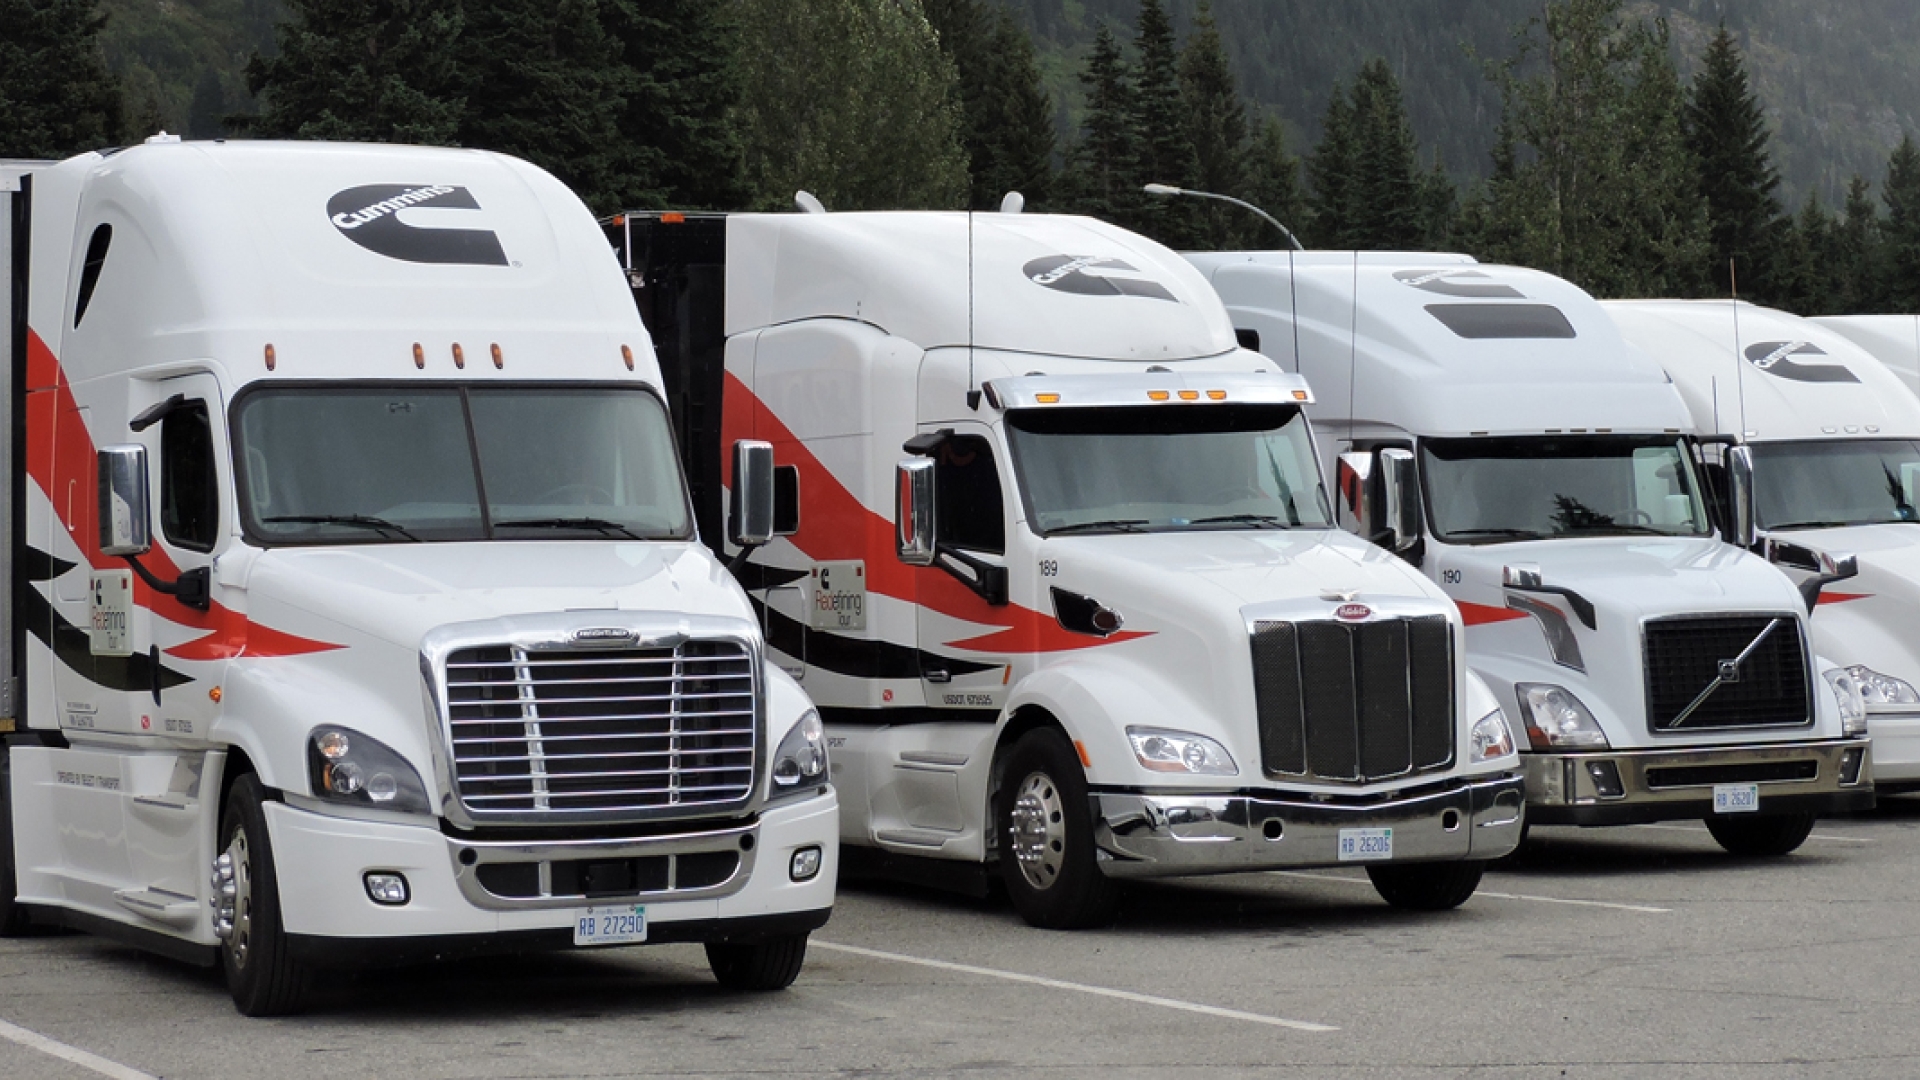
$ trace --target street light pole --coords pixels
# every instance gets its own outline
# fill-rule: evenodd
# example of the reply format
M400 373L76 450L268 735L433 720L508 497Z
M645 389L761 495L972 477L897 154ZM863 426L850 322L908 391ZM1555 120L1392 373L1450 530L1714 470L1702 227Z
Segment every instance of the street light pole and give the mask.
M1262 209L1248 202L1234 197L1158 183L1147 183L1143 189L1146 194L1162 197L1184 196L1217 200L1237 206L1256 214L1279 230L1289 242L1293 250L1305 250L1295 235L1280 222Z

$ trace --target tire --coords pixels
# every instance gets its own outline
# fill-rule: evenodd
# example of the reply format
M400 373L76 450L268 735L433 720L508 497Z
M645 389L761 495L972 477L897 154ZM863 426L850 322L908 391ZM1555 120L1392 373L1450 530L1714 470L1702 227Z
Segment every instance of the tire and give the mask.
M9 938L23 935L29 930L31 923L27 908L17 902L18 887L12 825L10 755L0 748L0 938Z
M1486 865L1482 860L1435 863L1381 864L1367 866L1369 878L1382 899L1395 908L1420 911L1442 911L1457 908L1476 892Z
M809 934L803 932L752 943L709 943L705 946L710 968L722 988L737 992L771 992L785 989L795 981L804 963Z
M281 917L277 876L263 809L263 789L257 777L249 772L236 779L227 796L220 827L222 864L216 863L215 880L216 904L224 886L232 890L231 925L220 946L221 962L230 993L238 1012L251 1017L288 1015L302 1011L311 985L311 972L292 958Z
M1708 818L1703 822L1715 840L1729 853L1743 858L1776 858L1790 853L1804 844L1816 822L1813 814L1749 815L1733 818Z
M1044 727L1022 736L1009 751L994 808L994 823L999 841L1001 875L1013 907L1032 926L1050 929L1081 929L1105 926L1117 915L1122 893L1121 884L1107 877L1097 865L1087 784L1079 758L1062 732Z

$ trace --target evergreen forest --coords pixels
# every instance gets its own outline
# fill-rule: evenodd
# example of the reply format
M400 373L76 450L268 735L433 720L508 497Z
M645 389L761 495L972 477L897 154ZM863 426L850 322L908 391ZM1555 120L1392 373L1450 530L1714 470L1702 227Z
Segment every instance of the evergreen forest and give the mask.
M164 128L190 137L337 139L483 147L520 155L557 174L602 214L626 207L782 209L804 188L833 209L995 207L1018 189L1031 209L1097 215L1180 248L1285 247L1454 250L1557 272L1600 296L1739 296L1806 314L1920 310L1920 117L1920 5L1879 0L1821 7L1787 0L1487 0L1469 5L1433 0L515 0L0 0L0 157L47 158L142 139ZM1232 196L1260 207L1276 222L1219 201L1145 193L1149 182Z

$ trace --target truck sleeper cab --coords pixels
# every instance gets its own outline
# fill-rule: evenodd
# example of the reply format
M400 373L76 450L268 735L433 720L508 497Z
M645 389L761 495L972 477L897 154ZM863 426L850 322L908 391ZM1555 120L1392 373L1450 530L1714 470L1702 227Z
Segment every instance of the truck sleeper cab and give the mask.
M831 910L839 828L818 716L794 681L770 664L748 600L699 541L647 338L586 208L547 173L499 154L415 148L168 140L36 170L16 195L11 252L30 267L26 308L12 312L16 396L4 412L27 453L6 472L25 517L6 522L15 616L1 925L16 932L27 919L81 927L224 970L237 1007L252 1016L297 1010L316 969L498 950L701 940L723 985L766 990L790 983ZM771 513L771 471L745 471L741 497Z
M1338 506L1343 525L1398 552L1448 592L1463 612L1468 663L1522 719L1530 824L1605 825L1701 817L1726 849L1747 855L1781 855L1803 843L1816 815L1867 807L1873 799L1863 707L1845 672L1815 655L1803 597L1779 571L1716 535L1704 496L1690 415L1664 373L1626 345L1596 302L1569 283L1534 270L1477 265L1463 256L1396 253L1276 252L1190 255L1224 299L1239 332L1257 336L1264 351L1326 390L1311 408L1326 452L1338 461Z
M1699 427L1737 445L1725 451L1743 503L1756 533L1745 540L1788 572L1812 603L1811 622L1817 651L1843 664L1864 699L1872 745L1871 774L1877 793L1920 790L1920 565L1920 400L1898 376L1826 323L1748 304L1723 301L1609 301L1602 304L1629 343L1651 355L1671 377ZM1715 397L1739 402L1714 411Z
M1442 592L1391 557L1334 529L1305 414L1308 384L1237 346L1218 303L1178 257L1145 239L1088 219L1016 214L864 213L706 216L627 214L607 225L656 340L682 431L700 506L721 515L720 447L738 438L769 441L799 500L782 511L790 532L735 566L761 611L770 649L819 705L830 737L845 849L865 867L955 884L996 866L1019 912L1036 926L1086 926L1111 918L1125 879L1361 862L1388 901L1410 907L1451 908L1472 893L1484 862L1508 852L1519 835L1521 783L1502 709L1458 660L1459 617Z

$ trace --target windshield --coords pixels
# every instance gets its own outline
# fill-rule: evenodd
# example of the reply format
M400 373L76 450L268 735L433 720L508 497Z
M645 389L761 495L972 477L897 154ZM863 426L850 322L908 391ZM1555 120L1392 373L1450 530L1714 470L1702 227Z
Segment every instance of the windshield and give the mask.
M1920 440L1822 440L1816 441L1752 444L1756 522L1763 528L1823 527L1916 521L1916 487L1920 487Z
M1239 528L1324 527L1331 521L1306 422L1298 407L1287 405L1175 405L1114 408L1017 410L1008 416L1008 436L1028 523L1040 534Z
M1439 540L1452 543L1480 543L1548 537L1638 534L1696 536L1708 533L1708 521L1685 442L1675 436L1577 436L1549 437L1437 439L1422 441L1423 467L1433 532Z
M264 544L365 543L499 539L683 539L691 536L690 516L665 410L656 397L638 388L405 386L351 387L332 385L266 388L244 395L236 409L236 449L244 525L248 536Z

